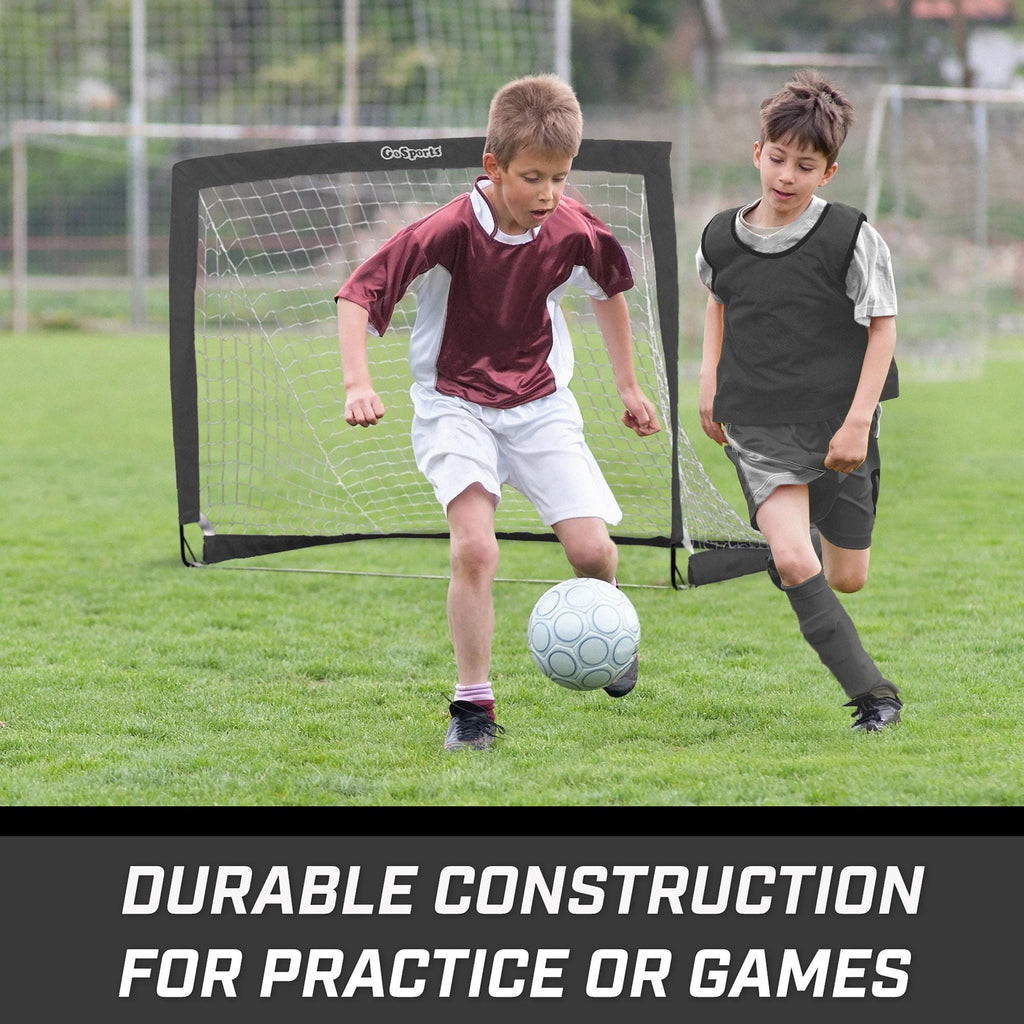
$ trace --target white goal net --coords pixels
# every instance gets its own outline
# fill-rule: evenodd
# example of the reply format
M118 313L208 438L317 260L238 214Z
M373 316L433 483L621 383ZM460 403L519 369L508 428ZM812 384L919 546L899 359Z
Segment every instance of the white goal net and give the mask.
M214 562L324 543L371 537L444 536L448 526L430 488L414 464L410 442L408 336L416 306L411 294L400 303L386 336L369 338L372 375L388 414L373 430L356 430L345 424L334 293L350 272L400 228L469 189L480 165L484 139L473 138L397 143L326 144L199 158L176 164L172 190L171 291L172 379L180 527L194 523L202 530L202 562ZM600 333L585 295L569 293L562 302L577 356L572 388L583 410L588 440L625 514L613 533L618 541L694 550L757 549L759 539L714 488L676 421L678 306L676 254L667 144L586 141L574 165L570 186L618 236L637 281L628 295L639 383L658 406L663 432L641 440L620 423L621 407ZM531 504L507 488L496 517L499 537L549 539Z

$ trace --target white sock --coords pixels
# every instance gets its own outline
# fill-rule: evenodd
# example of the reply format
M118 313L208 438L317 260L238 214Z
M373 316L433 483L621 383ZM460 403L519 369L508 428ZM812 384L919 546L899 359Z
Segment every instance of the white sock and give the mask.
M455 688L455 700L463 700L484 706L489 706L484 702L489 702L492 707L495 699L490 681L481 683L465 685L457 684Z

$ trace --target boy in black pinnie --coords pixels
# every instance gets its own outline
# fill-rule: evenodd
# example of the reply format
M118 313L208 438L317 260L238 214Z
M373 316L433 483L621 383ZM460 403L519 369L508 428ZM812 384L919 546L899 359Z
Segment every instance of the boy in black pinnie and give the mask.
M882 401L898 396L898 378L894 360L896 300L889 250L859 210L826 201L815 193L835 175L837 156L852 121L852 105L825 77L806 69L761 106L761 132L752 156L760 174L762 194L754 203L717 214L705 227L697 257L698 273L710 292L705 315L699 406L702 429L724 449L735 465L753 525L762 532L770 548L769 575L790 600L802 634L845 691L856 729L873 733L899 721L902 704L897 687L884 676L862 645L855 626L834 591L853 593L866 583L880 479L878 433Z

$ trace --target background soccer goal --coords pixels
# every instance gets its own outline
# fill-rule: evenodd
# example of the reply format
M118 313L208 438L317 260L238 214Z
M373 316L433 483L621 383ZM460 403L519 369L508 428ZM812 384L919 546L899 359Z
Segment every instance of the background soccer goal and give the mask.
M169 278L172 403L182 555L187 564L212 563L322 544L377 537L444 537L448 526L428 484L415 467L409 437L412 413L407 348L416 300L402 300L384 339L370 338L371 372L388 414L373 430L356 430L345 424L334 293L355 267L399 228L469 189L480 167L484 138L321 144L194 158L174 166ZM712 486L677 420L678 289L675 232L668 143L586 140L574 165L569 186L618 235L633 269L636 285L628 293L639 382L657 406L664 430L641 440L619 422L622 410L599 331L585 296L568 293L563 303L577 355L573 387L584 413L587 438L625 514L613 533L617 542L663 546L670 550L673 586L683 581L675 552L686 551L688 583L708 582L764 567L761 540ZM552 539L529 502L508 488L496 516L500 538ZM196 523L202 536L201 556L196 557L186 528Z

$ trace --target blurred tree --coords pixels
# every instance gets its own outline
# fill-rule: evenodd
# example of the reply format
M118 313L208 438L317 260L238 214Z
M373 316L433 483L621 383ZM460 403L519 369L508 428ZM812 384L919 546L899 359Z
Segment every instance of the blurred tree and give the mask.
M812 48L836 52L855 50L860 27L878 15L880 6L877 0L760 0L756 5L738 0L720 0L735 45L742 44L752 49L779 50ZM892 15L885 15L887 21Z
M968 60L968 33L964 10L963 0L953 0L953 10L951 18L951 28L954 47L959 65L961 69L961 79L960 86L969 87L973 84L973 73Z
M895 34L895 62L900 74L900 78L904 80L908 78L907 70L912 52L913 42L913 0L898 0L896 17Z
M674 100L677 87L678 69L672 59L672 44L676 28L688 6L675 0L572 0L572 74L574 86L582 102L617 105L642 102L649 107L665 106Z

